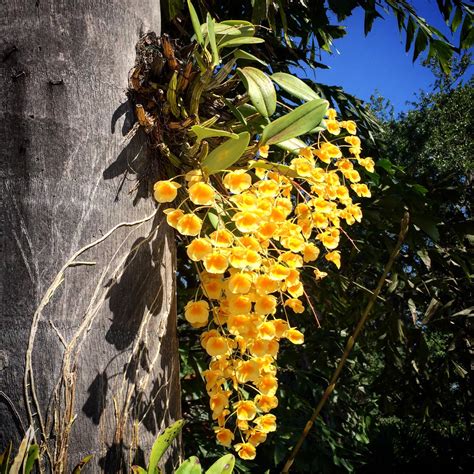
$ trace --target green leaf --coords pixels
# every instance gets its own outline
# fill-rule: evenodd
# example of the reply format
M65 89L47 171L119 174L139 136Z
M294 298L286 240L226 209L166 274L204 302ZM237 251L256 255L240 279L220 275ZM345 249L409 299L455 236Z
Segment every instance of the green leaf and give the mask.
M242 115L242 116L246 118L259 115L256 108L252 105L247 103L246 103L239 105L237 108Z
M416 321L418 318L418 313L416 309L416 305L414 301L410 298L409 297L408 304L408 309L410 310L411 316L413 319L413 321Z
M320 96L315 92L305 83L300 79L292 75L285 73L276 73L271 76L271 79L287 92L295 97L296 97L305 101L309 101L315 99L320 99Z
M217 147L210 153L207 156L201 163L202 167L206 170L209 175L214 174L223 170L227 169L240 159L249 143L250 139L250 134L247 132L243 132L238 135L239 139L230 139Z
M247 124L247 128L246 130L252 133L256 133L260 134L265 126L271 121L268 118L263 116L258 112L254 106L249 103L245 103L237 107L238 110L246 120Z
M164 3L167 7L167 15L168 19L172 20L181 12L182 8L182 1L180 0L168 0Z
M175 472L175 474L201 474L202 472L202 468L199 459L195 456L193 456L183 462Z
M383 168L387 173L391 174L391 175L395 173L395 170L391 161L387 159L380 159L376 161L376 166Z
M416 252L417 254L420 258L427 268L429 270L431 267L431 259L427 250L428 249L421 249Z
M321 99L316 99L302 105L285 115L270 123L264 128L261 139L261 145L266 144L280 143L302 135L308 132L320 124L327 111L328 105L328 101Z
M247 122L244 116L241 111L232 104L233 103L228 100L229 99L223 98L224 102L233 114L243 125L247 125Z
M266 65L268 64L261 60L257 57L245 51L238 49L236 50L235 50L233 54L236 59L240 59L258 62L264 66L268 66Z
M225 37L230 36L240 36L241 34L240 30L237 28L228 24L222 23L223 22L219 23L216 22L214 26L214 30L216 37L219 36ZM218 38L221 39L223 38Z
M147 474L147 471L142 467L135 465L134 465L131 467L133 474Z
M215 212L211 211L210 210L207 214L207 216L213 228L216 229L218 228L219 219Z
M240 37L234 38L224 42L219 45L219 49L229 47L235 47L246 44L257 44L262 43L265 41L261 38L253 37L242 36Z
M20 471L32 441L34 438L34 432L31 426L27 431L23 439L20 444L17 454L9 471L9 474L18 474Z
M213 66L217 65L219 62L219 54L217 48L216 38L214 29L215 23L214 19L208 14L207 15L207 30L209 41L211 48L213 60Z
M221 24L233 26L239 30L240 35L245 36L252 36L254 35L256 30L254 24L250 22L242 20L226 20L221 22Z
M427 46L428 42L428 38L426 34L423 30L422 28L418 28L418 31L416 37L414 50L413 61L414 61L418 58L419 54L425 50Z
M474 29L472 25L472 15L466 14L461 30L460 37L460 49L469 49L472 45L474 41Z
M375 7L370 8L370 7L365 10L364 25L364 33L366 36L369 34L372 29L373 24L376 18L382 18L381 16L375 8Z
M32 444L29 449L27 457L23 472L24 474L28 474L32 471L34 464L39 457L39 446L36 444Z
M242 79L248 92L251 102L262 116L267 117L271 116L276 111L276 92L273 84L270 78L264 73L258 69L251 67L247 67L243 68L239 68L238 72Z
M451 360L451 362L454 366L454 368L457 374L462 378L464 378L469 372L466 370L459 364L453 360Z
M303 148L307 147L307 144L303 141L297 138L293 138L293 139L288 140L275 144L279 147L283 149L292 153L297 154L301 148Z
M173 441L179 434L185 422L184 420L178 420L169 427L164 430L163 434L160 435L155 441L152 448L148 468L148 474L158 474L158 464L166 450L167 450Z
M221 42L223 38L235 36L240 36L240 32L237 28L217 22L214 19L213 28L214 34L216 38L217 43L219 39ZM207 23L205 23L200 26L201 32L204 36L209 36L209 28Z
M82 470L83 467L90 462L90 461L93 457L93 455L87 455L75 466L72 472L72 474L79 474ZM147 471L143 470L145 473L146 474L146 472ZM133 466L132 469L133 471Z
M1 454L0 459L0 474L8 474L10 460L10 456L12 451L12 442L10 441L6 447L4 452Z
M215 137L227 137L237 139L238 135L234 133L223 130L209 128L198 125L191 126L191 130L197 137L197 141L199 142L206 138Z
M452 32L455 33L460 25L462 20L463 14L462 8L459 6L456 8L454 16L450 26Z
M235 462L235 458L232 454L228 454L223 456L219 459L207 470L205 474L228 474L232 473L234 468Z
M413 40L415 29L415 24L412 18L410 16L407 21L406 32L406 41L405 50L407 53L410 49Z
M450 45L440 40L432 40L430 44L430 48L428 58L435 57L438 61L442 68L445 74L449 75L451 66L451 59L453 51Z
M248 165L248 169L261 168L268 170L277 170L283 175L294 178L298 176L295 170L286 165L279 164L261 160L257 160Z
M200 22L195 9L191 1L192 0L188 0L187 2L193 27L196 37L197 40L200 45L204 45L203 35L202 35Z
M437 242L440 237L439 231L437 227L436 222L426 216L419 214L412 216L412 220L413 224L427 234L433 241Z
M412 187L415 192L423 196L424 196L428 193L428 189L425 187L419 184L414 184Z
M313 129L308 133L313 134L320 132L325 131L327 128L324 123L324 126L318 126Z

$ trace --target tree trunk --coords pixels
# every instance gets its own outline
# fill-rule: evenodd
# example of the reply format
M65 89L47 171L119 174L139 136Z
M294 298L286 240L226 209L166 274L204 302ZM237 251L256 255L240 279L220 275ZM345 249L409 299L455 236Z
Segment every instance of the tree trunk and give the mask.
M0 132L2 167L3 274L0 361L0 440L2 447L11 439L17 447L27 427L34 426L36 439L44 447L45 471L68 472L86 455L94 454L91 471L122 472L135 462L143 463L158 432L180 416L179 379L176 332L175 248L173 235L155 211L151 199L146 199L148 160L145 140L138 134L128 143L123 136L130 128L132 114L125 101L128 73L135 60L134 47L140 35L149 30L160 31L159 1L152 0L70 0L20 0L4 3L0 46L2 78ZM73 254L92 242L92 246L72 260Z

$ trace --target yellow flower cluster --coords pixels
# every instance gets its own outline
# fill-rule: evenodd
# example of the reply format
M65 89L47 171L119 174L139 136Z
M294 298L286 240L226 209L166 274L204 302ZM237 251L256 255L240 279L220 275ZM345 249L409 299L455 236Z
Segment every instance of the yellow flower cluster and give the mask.
M258 162L249 162L249 170L239 169L226 172L222 180L215 176L208 178L197 169L186 175L186 196L178 208L166 208L167 222L181 234L192 237L187 248L187 256L195 263L199 273L201 288L195 299L187 303L184 313L186 319L194 328L205 328L201 336L201 344L211 359L209 367L204 373L217 440L223 446L233 446L242 459L254 459L257 445L265 441L267 434L276 430L276 417L269 412L278 406L277 392L278 386L276 360L281 341L285 339L294 344L304 344L304 335L290 321L289 313L303 313L305 292L301 279L301 271L304 266L313 268L317 280L327 275L314 265L321 256L340 268L340 253L337 249L341 236L341 223L351 225L362 218L361 208L351 199L351 189L358 197L370 197L370 192L353 165L358 164L371 172L375 163L369 158L361 158L361 144L353 121L337 122L335 111L330 109L326 123L327 131L335 136L346 130L345 138L337 138L337 144L320 136L320 142L303 150L286 166L272 167L270 161L260 161L268 155L268 147L261 147ZM154 188L156 200L161 203L171 202L176 198L180 185L172 181L159 181ZM208 233L202 225L208 220L215 224Z

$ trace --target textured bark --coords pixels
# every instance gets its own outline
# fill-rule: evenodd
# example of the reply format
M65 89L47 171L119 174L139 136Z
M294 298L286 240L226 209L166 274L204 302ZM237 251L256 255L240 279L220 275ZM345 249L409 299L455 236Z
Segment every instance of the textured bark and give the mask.
M17 446L29 424L35 426L37 442L46 442L56 472L67 472L87 454L95 454L88 472L120 472L147 454L158 431L180 416L175 297L175 250L173 233L155 216L144 223L120 228L76 259L87 263L67 267L52 289L50 300L43 298L63 265L77 250L101 237L119 223L137 221L154 212L152 201L143 199L147 172L146 145L141 135L126 143L123 136L130 127L130 110L124 100L128 73L134 62L136 41L143 32L160 29L159 1L155 0L20 0L4 3L0 44L2 82L0 128L2 164L2 312L0 332L0 445L12 439ZM31 350L31 366L25 366L28 345ZM44 310L34 312L44 302Z

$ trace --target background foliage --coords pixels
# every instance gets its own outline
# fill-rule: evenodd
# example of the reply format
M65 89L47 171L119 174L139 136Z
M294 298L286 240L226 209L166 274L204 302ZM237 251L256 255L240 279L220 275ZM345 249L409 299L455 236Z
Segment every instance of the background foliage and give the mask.
M407 50L413 46L415 59L426 48L437 77L435 90L421 94L411 111L394 119L384 98L375 98L369 107L338 88L309 83L340 109L343 118L354 118L363 125L368 153L377 159L376 174L364 178L371 180L373 198L365 208L363 224L350 230L353 241L345 240L343 272L332 273L328 267L329 278L316 283L308 274L306 285L322 326L319 330L311 313L301 315L306 341L304 348L285 347L279 360L281 382L278 432L262 447L256 460L235 466L243 472L276 472L300 433L327 384L348 337L363 310L393 246L403 212L408 208L412 222L410 233L367 326L328 405L304 445L293 467L294 472L418 472L425 469L435 472L472 472L472 458L469 454L470 412L469 337L473 329L472 246L474 233L471 208L473 171L472 156L472 80L462 85L458 78L464 69L461 62L452 63L451 54L472 44L472 13L465 2L452 1L437 2L453 31L461 27L460 44L451 46L442 35L419 18L409 2L332 1L302 1L251 2L208 2L199 4L219 19L240 18L263 23L267 43L266 60L281 71L302 60L312 67L325 67L316 58L321 50L330 50L333 41L346 33L340 25L330 23L330 17L340 21L357 7L365 8L366 33L381 14L396 14L401 28L405 33ZM180 329L185 416L189 421L184 430L187 453L210 459L224 453L215 443L201 372L206 365L196 334L184 323ZM190 30L180 1L169 0L166 4L169 33L186 36ZM196 283L183 249L179 247L179 300L186 302Z

